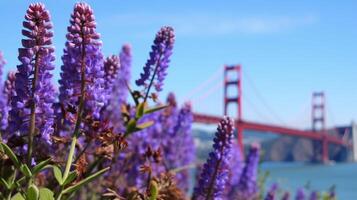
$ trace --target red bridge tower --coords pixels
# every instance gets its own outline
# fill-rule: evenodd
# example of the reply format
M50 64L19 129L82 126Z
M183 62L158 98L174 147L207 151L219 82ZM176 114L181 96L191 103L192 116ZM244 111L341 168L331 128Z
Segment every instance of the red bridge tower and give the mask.
M224 68L224 115L229 115L229 105L235 104L237 107L236 117L237 125L236 123L238 144L239 144L241 148L241 152L243 152L244 148L243 143L243 127L240 126L238 122L242 120L242 70L240 65L227 66L227 64Z
M324 92L314 92L312 95L312 113L311 117L312 121L312 130L315 132L319 132L323 134L324 136L322 140L322 151L321 158L323 162L328 162L329 159L328 154L328 142L326 138L325 116L325 96ZM314 149L318 149L316 146L318 145L316 145Z

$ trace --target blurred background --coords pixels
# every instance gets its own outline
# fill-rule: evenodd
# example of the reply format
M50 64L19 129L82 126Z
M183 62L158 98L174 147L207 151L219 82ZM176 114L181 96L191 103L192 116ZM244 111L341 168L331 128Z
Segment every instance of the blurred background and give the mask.
M102 35L104 55L118 54L122 44L131 43L133 51L133 76L139 74L148 56L149 49L156 32L163 24L174 27L176 34L176 43L163 93L160 98L164 100L168 92L174 91L180 104L190 100L196 116L193 134L195 135L200 157L204 159L210 147L214 129L210 122L224 113L225 97L234 99L228 105L227 114L242 121L240 126L247 127L237 132L244 136L242 142L247 145L252 142L260 142L264 149L262 170L270 172L268 182L278 182L293 190L302 185L317 189L325 189L335 184L340 199L357 199L356 187L353 181L357 179L357 167L354 163L353 142L354 125L353 120L357 120L357 55L357 1L260 1L256 0L250 1L127 1L87 1L94 10L97 22L97 29ZM31 1L0 1L2 25L0 36L0 47L7 61L5 72L14 69L18 63L17 58L17 49L20 45L23 14ZM69 16L76 1L66 1L66 4L53 1L43 1L51 12L54 25L57 66L55 73L56 80L58 79ZM239 71L233 70L227 74L226 80L238 82L230 85L225 96L224 72L225 66L239 66ZM327 159L323 157L323 139L313 140L314 134L326 134L330 139L327 146ZM131 77L133 81L138 77ZM237 110L241 110L240 116Z

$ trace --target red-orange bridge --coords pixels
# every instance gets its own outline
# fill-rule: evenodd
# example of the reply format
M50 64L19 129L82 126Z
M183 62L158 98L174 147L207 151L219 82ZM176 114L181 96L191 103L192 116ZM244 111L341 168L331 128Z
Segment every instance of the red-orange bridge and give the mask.
M312 101L312 130L301 130L282 126L259 123L243 120L242 115L242 95L241 80L242 82L241 70L242 70L240 65L233 66L224 66L224 114L228 115L228 108L230 104L237 104L237 115L235 123L236 125L238 142L242 148L243 146L243 131L246 130L275 133L276 134L292 136L306 138L317 141L320 141L322 145L321 152L322 162L327 162L329 159L329 154L328 145L330 144L341 145L347 147L351 147L351 144L341 136L328 134L325 128L325 97L323 92L314 93ZM217 124L222 117L214 116L198 113L194 113L194 122L206 124ZM228 93L229 87L233 87L237 90L237 94L231 98ZM227 75L230 73L234 73L235 75L233 80Z

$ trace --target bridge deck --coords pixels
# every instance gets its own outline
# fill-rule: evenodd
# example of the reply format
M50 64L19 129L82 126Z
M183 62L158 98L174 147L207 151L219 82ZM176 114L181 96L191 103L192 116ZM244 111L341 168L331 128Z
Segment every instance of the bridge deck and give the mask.
M244 130L251 130L265 132L270 132L283 135L287 135L307 138L315 140L327 140L329 144L330 143L340 145L346 146L350 146L347 141L342 140L342 138L338 138L337 136L329 135L327 133L321 132L316 132L294 129L280 126L251 122L240 120L236 122L237 126ZM202 114L194 113L194 121L199 123L210 124L217 124L221 119L221 117Z

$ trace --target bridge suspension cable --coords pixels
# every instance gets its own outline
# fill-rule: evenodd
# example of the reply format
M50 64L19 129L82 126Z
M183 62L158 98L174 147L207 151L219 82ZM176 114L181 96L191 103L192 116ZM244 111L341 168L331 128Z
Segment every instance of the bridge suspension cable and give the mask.
M246 107L249 108L253 109L252 110L252 113L256 114L259 117L265 121L269 121L270 123L271 119L272 118L268 117L261 112L259 110L255 105L247 96L248 95L243 95L242 97L244 102L248 103L250 105Z
M328 118L327 118L328 120L327 121L329 122L329 126L331 127L335 127L330 130L334 133L333 134L337 135L339 132L335 126L336 126L334 114L332 110L328 100L325 101L325 102L327 113Z
M257 98L262 104L265 108L271 115L273 117L279 122L285 126L286 126L286 122L275 112L263 96L256 86L256 85L253 80L249 75L246 70L242 72L244 77L248 82L248 84L246 85L250 86Z
M194 98L196 94L201 94L202 90L206 88L210 85L215 82L220 82L218 83L222 84L222 81L219 81L222 75L222 67L218 67L210 77L206 79L200 84L188 92L184 99L186 99L190 100Z
M218 81L215 85L209 88L206 92L202 93L201 92L199 96L198 96L193 99L192 98L192 102L198 103L205 102L206 99L212 94L221 88L222 88L222 81Z

